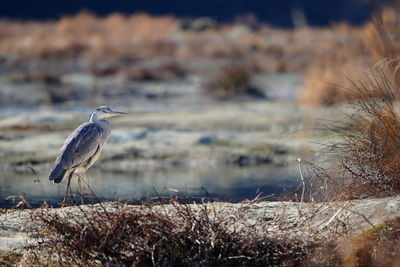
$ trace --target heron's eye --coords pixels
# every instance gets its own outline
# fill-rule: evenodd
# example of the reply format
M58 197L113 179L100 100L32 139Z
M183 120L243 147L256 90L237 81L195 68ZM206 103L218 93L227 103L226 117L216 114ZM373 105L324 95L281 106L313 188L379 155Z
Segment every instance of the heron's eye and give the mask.
M108 110L103 110L103 113L108 113Z

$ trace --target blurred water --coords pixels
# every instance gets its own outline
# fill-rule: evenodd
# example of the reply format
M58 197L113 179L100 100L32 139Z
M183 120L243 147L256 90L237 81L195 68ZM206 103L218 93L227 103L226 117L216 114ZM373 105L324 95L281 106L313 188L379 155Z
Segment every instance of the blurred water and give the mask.
M286 189L297 184L297 173L294 165L280 167L263 166L247 167L224 166L209 168L171 168L154 170L138 171L127 173L111 173L94 170L89 171L86 178L92 190L100 200L105 201L117 200L124 201L130 200L134 203L151 198L168 198L174 196L184 198L188 201L199 201L203 198L225 201L236 202L248 199L253 199L258 191L263 192L263 196L282 193ZM57 185L48 181L46 173L28 174L7 173L0 176L0 208L6 208L13 207L19 202L19 198L12 198L20 193L24 193L26 200L34 207L42 205L44 201L55 206L62 201L65 190L66 182ZM89 189L85 185L84 192L86 203L95 201ZM76 197L76 178L71 182L73 193Z

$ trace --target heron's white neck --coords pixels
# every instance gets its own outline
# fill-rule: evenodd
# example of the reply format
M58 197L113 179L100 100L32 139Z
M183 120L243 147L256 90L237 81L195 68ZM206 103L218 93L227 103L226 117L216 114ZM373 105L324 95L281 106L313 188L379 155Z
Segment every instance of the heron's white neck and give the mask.
M99 115L97 112L93 112L90 117L90 121L92 122L105 121L106 121L106 118L102 117L101 119Z
M99 120L98 116L96 112L93 112L90 117L90 122L95 122Z
M98 118L100 117L94 114L96 113L92 114L90 118L90 122L95 123L99 126L103 128L103 129L107 129L111 126L110 125L109 121L104 118Z

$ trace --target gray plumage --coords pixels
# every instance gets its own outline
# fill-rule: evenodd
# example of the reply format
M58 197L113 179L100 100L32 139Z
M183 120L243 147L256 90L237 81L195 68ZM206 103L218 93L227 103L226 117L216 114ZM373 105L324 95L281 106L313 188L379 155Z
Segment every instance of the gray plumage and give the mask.
M103 122L88 122L81 125L68 137L61 149L51 171L50 170L49 180L52 180L56 183L60 183L63 179L66 171L82 166L86 169L92 165L92 161L96 155L96 153L101 153L102 146L108 141L111 132L111 128L108 122L104 120Z
M115 116L128 114L123 112L115 111L106 106L102 106L97 108L91 113L90 122L83 123L73 132L69 136L62 147L52 168L49 175L49 180L59 184L68 175L68 179L67 192L68 190L70 180L74 172L79 173L84 173L98 158L111 133L111 128L109 122L105 119Z

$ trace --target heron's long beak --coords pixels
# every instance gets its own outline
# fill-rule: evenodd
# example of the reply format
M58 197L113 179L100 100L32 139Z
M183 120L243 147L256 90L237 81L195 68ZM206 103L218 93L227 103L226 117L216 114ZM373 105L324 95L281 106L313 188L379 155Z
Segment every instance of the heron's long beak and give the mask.
M113 110L111 114L114 116L126 115L129 113L124 112L116 111Z

